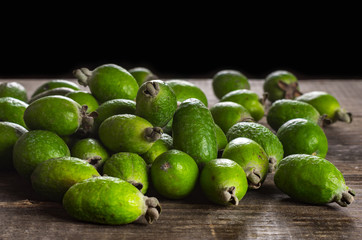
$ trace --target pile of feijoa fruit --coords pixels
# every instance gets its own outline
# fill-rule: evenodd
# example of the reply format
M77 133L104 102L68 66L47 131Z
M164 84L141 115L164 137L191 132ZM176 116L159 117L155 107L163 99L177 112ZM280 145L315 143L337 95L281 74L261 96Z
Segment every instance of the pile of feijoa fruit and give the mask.
M78 220L113 225L132 223L143 215L149 224L157 220L161 212L161 206L157 198L145 196L150 186L162 197L168 199L182 199L190 195L196 185L200 186L203 196L214 204L227 205L238 205L246 193L260 188L269 173L273 172L275 185L283 192L296 200L312 204L324 204L335 202L344 207L354 200L355 192L346 185L342 174L332 163L325 159L329 144L322 128L337 121L352 122L352 115L344 110L332 95L321 91L301 93L297 78L288 71L275 71L264 79L264 95L260 96L252 90L246 76L235 70L220 70L212 79L212 87L216 96L220 101L210 107L204 91L186 80L161 80L148 69L139 67L127 70L115 64L104 64L93 70L85 68L77 69L73 73L79 84L66 80L51 80L39 85L29 100L26 89L17 82L0 83L0 169L15 169L20 176L31 182L33 189L49 201L61 202L67 213ZM267 126L257 122L266 115ZM88 90L81 90L80 84ZM267 103L271 106L266 110Z

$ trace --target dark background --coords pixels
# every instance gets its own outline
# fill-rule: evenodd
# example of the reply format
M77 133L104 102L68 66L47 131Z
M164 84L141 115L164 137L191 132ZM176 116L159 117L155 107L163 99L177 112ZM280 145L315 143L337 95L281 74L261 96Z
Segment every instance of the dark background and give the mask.
M272 71L282 69L291 71L301 79L326 78L335 79L362 78L361 56L362 52L361 24L360 14L353 11L353 7L346 10L337 6L331 11L326 8L305 8L292 7L287 10L278 10L254 8L251 14L242 6L229 6L207 10L200 8L175 12L176 7L157 11L120 8L118 12L109 12L112 6L88 12L84 10L79 14L79 9L73 9L69 13L54 11L55 7L47 11L31 11L17 12L9 25L9 18L1 22L0 78L71 78L73 69L81 67L92 69L104 63L115 63L127 69L140 66L147 67L161 78L210 78L218 71L224 69L237 69L250 78L263 78ZM12 21L21 15L22 21Z

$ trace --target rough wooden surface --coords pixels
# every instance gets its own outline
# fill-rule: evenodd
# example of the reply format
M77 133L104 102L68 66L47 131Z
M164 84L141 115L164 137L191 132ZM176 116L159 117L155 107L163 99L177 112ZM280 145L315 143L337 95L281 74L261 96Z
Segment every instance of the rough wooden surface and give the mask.
M323 206L317 206L300 203L292 200L276 188L273 182L273 174L269 174L263 186L259 190L249 191L236 207L223 207L212 204L204 198L197 188L191 196L183 200L173 201L164 199L151 190L146 194L158 197L163 207L163 211L158 221L151 225L147 225L145 220L141 219L134 223L122 226L109 226L85 223L73 219L67 215L60 204L45 201L32 190L31 184L18 176L16 172L0 172L0 239L132 239L362 239L362 205L361 201L362 191L362 116L361 104L362 81L356 80L341 81L315 80L304 80L300 82L302 91L323 90L335 95L342 105L354 115L353 124L337 123L325 129L329 144L328 159L337 166L344 175L347 185L356 191L355 201L348 208L343 208L334 203ZM213 94L210 80L189 80L202 88L207 94L211 106L218 101ZM14 80L22 83L31 93L42 81L35 80ZM251 89L260 94L262 93L262 81L251 80ZM260 122L266 124L265 117ZM15 81L7 79L1 81Z

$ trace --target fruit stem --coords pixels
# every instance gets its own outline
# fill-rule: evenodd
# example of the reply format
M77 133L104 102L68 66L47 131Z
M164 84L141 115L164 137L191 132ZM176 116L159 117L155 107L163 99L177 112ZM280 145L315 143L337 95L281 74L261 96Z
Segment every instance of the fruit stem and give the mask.
M149 127L147 128L146 128L144 132L145 132L145 136L146 140L150 142L154 142L158 140L161 136L163 132L162 128L158 127Z
M279 80L277 84L279 85L277 86L285 92L284 98L287 99L293 99L297 97L302 95L302 94L298 89L298 82L293 82L289 84L286 83L280 80Z
M323 114L323 115L319 117L318 121L318 125L323 128L324 127L328 126L328 125L332 124L331 118L330 120L327 116L327 114Z
M92 75L92 71L86 68L81 68L79 69L73 70L73 74L77 79L79 84L85 87L88 85L87 80L88 82L88 78Z
M235 186L230 186L232 187L225 188L222 192L222 197L224 202L227 202L233 205L238 205L239 203L239 201L236 195L235 194L235 190L236 190Z
M153 197L149 197L145 196L145 204L147 208L146 210L145 217L146 221L150 224L151 224L158 219L160 214L162 210L158 200L157 199Z
M334 201L338 204L343 207L346 207L354 201L355 191L354 191L350 188L346 191L342 192L342 194L335 197Z
M248 184L249 188L253 189L257 189L261 187L261 176L260 172L256 170L254 168L248 173L247 174Z
M93 126L94 122L94 118L98 117L98 113L96 112L87 113L88 106L87 105L83 105L80 111L81 117L81 122L80 126L78 130L78 133L85 135L90 132Z
M146 82L146 89L144 90L144 94L148 97L156 97L159 92L160 88L159 89L159 84L156 82Z
M139 182L137 182L133 180L129 180L128 182L132 184L134 186L139 190L141 191L143 187L143 184Z
M268 158L269 164L269 170L268 168L269 173L271 173L276 169L277 159L276 161L275 157L270 157Z
M346 111L342 109L338 109L336 112L336 119L340 121L346 122L347 123L351 123L352 121L352 113L348 112L346 112Z

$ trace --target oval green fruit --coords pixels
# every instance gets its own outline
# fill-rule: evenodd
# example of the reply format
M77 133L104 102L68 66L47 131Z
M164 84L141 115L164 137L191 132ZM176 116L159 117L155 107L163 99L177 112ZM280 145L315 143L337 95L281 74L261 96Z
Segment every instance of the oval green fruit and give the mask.
M162 129L158 127L153 127L151 123L144 119L140 117L130 114L120 114L108 118L100 125L98 134L101 141L106 147L112 151L117 152L131 152L135 153L142 154L148 151L152 146L154 142L160 138L162 133Z
M138 154L126 152L121 152L112 155L105 163L103 169L103 174L108 176L117 177L126 181L130 183L136 187L144 194L147 192L149 184L148 179L148 171L147 166L145 162Z
M30 179L30 176L38 164L42 162L52 158L63 157L70 157L70 152L67 146L63 140L56 134L52 132L48 131L40 130L34 130L23 134L17 141L14 146L13 155L13 163L15 168L20 175L27 179Z
M4 97L0 98L0 121L4 121L16 123L26 128L28 128L27 127L23 119L24 114L25 110L28 106L28 104L22 101L15 98L9 97Z
M295 100L285 99L281 99L283 100L278 100L273 103L270 108L267 115L267 122L270 126L270 127L276 131L280 128L279 127L289 120L297 118L303 118L308 120L314 123L318 124L320 117L319 112L310 104Z
M129 69L128 72L134 77L140 87L144 82L146 82L152 80L157 79L157 76L156 76L148 69L144 67L134 67L136 68Z
M40 194L50 200L55 201L62 201L64 195L69 188L76 183L89 178L99 176L99 174L95 168L90 164L85 161L78 158L70 157L61 157L47 160L38 164L34 170L31 175L31 180L33 189Z
M250 139L242 137L234 139L228 143L224 150L222 157L223 158L231 159L240 165L244 169L246 176L248 180L248 185L250 189L256 189L260 188L266 177L268 173L269 165L268 159L267 155L261 146L256 142Z
M49 90L57 88L69 88L75 90L80 90L80 88L76 83L66 80L50 80L52 81L48 81L42 84L36 89L32 95L32 98L37 95L46 91Z
M244 197L248 189L248 184L245 172L241 166L235 162L229 159L215 159L206 163L200 174L200 185L205 196L211 201L217 204L224 205L238 205L239 201Z
M79 83L84 86L88 86L93 96L101 103L114 99L128 99L133 100L136 98L137 92L139 87L137 82L131 74L123 68L117 65L113 64L104 64L91 71L86 68L77 69L73 73L76 78L77 78Z
M216 124L215 125L215 129L217 142L218 150L219 152L223 150L226 146L228 142L225 134L221 128Z
M284 156L295 154L306 154L315 155L323 158L326 156L328 149L328 143L327 138L322 128L315 124L305 119L297 118L288 121L281 126L276 134L280 141L282 142L284 151Z
M194 98L190 98L181 103L179 107L176 111L173 118L172 133L174 148L182 151L190 155L197 163L200 166L209 161L217 158L217 154L218 150L216 137L215 126L212 116L208 108L199 100Z
M174 80L169 80L165 82L168 86L170 86L174 92L176 96L177 101L182 102L187 99L191 98L195 98L200 100L206 106L208 106L208 101L206 96L204 92L199 87L192 83L188 81L184 80L172 79Z
M17 82L4 82L0 84L0 98L5 97L10 97L21 100L21 101L26 102L28 101L27 93L25 87L21 84Z
M31 103L35 101L44 97L51 96L56 96L54 95L60 96L64 96L70 93L75 91L74 89L66 87L59 87L61 88L56 88L47 90L39 94L38 94L30 99L28 103L30 104Z
M212 82L213 90L216 96L220 99L228 93L235 90L244 89L250 89L250 85L246 76L241 73L241 72L234 70L224 70L217 72L214 76Z
M173 140L171 136L165 133L163 133L160 138L160 139L157 140L147 152L141 155L147 164L152 164L156 158L164 152L165 152L172 149L173 147Z
M161 209L158 200L155 198L149 198L145 196L135 187L131 184L118 178L110 177L95 177L83 181L72 186L66 193L63 199L63 206L69 215L77 219L84 221L96 223L115 225L127 224L135 221L141 216L145 216L145 217L149 224L158 219Z
M138 91L136 99L136 115L137 115L147 120L155 126L162 127L166 125L169 122L177 108L177 102L176 97L172 89L161 80L152 80L148 81L141 85Z
M89 108L87 108L87 113L89 113L95 111L99 106L98 102L97 101L92 94L89 93L85 91L76 91L68 93L65 96L72 99L80 105L82 106L85 105Z
M151 167L150 171L151 175L152 183L157 192L163 196L170 199L180 199L184 198L190 194L194 188L197 182L198 178L199 170L197 165L193 158L187 154L181 151L173 149L163 153L155 159Z
M325 159L320 157L303 154L297 154L288 156L281 161L274 175L274 182L278 188L292 198L299 201L312 204L326 204L331 202L335 202L344 207L348 206L354 200L355 192L345 184L345 181L342 174L332 163Z
M25 133L29 131L28 130L18 124L9 122L0 122L0 170L6 170L13 169L13 151L14 145L19 138L21 136Z

